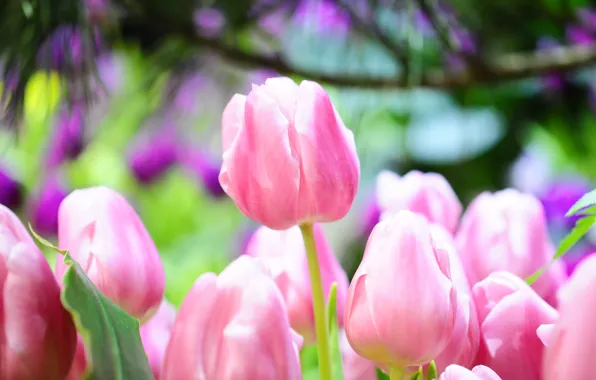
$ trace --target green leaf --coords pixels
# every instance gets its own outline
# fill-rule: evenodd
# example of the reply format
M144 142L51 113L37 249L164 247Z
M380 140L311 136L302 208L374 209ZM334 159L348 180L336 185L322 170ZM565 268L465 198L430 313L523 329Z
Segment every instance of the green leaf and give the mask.
M339 341L339 336L337 320L337 284L333 282L329 295L326 311L329 335L332 366L333 378L335 380L343 380L344 378L343 374L342 359Z
M575 215L579 212L589 207L596 206L596 190L592 190L581 197L568 211L565 216L568 217Z
M378 367L376 370L377 378L377 380L390 380L389 376L380 369Z
M591 213L578 220L570 233L564 238L563 238L558 247L555 254L549 263L526 279L526 282L531 285L533 283L550 267L554 261L561 257L573 247L590 229L596 222L596 206L585 211Z
M418 371L413 374L410 378L410 380L423 380L424 378L423 374L423 370L422 366L419 366Z
M427 380L433 380L438 378L436 365L434 361L434 360L430 362L427 375Z
M139 330L139 321L128 314L99 291L87 276L81 266L66 252L60 250L34 232L30 226L32 234L42 244L63 254L65 263L68 267L64 275L61 299L63 305L72 315L78 330L83 337L90 362L86 378L90 380L149 380L154 379L141 340Z

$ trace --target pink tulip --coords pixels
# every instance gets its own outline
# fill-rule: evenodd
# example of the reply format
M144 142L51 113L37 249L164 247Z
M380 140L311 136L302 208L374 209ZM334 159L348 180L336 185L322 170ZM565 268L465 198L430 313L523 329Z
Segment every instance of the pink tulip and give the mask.
M361 356L353 350L348 341L344 331L342 331L339 336L340 342L340 348L343 368L344 380L376 380L377 378L375 363Z
M508 189L494 193L483 192L473 201L464 215L461 226L456 237L456 245L471 286L487 277L490 273L503 270L525 279L550 262L554 252L553 247L549 239L543 208L539 201L532 195L524 194L512 189ZM561 262L556 261L532 286L540 296L554 303L554 296L560 284L564 282L566 276Z
M175 308L170 304L164 300L154 316L145 324L140 329L141 340L148 357L150 366L156 380L159 380L159 375L162 365L167 345L169 341L176 314Z
M0 323L3 338L0 344L0 379L47 380L63 380L68 373L74 356L76 344L76 332L71 316L63 307L60 300L60 289L48 264L40 250L31 241L31 237L27 236L24 227L13 213L4 206L0 206L0 282L2 289L0 300L2 311L2 317Z
M485 366L481 365L475 367L471 370L461 366L457 365L450 365L444 371L439 378L439 380L501 380L501 378L491 369Z
M408 210L425 216L430 222L441 225L451 233L455 233L462 211L462 206L457 196L447 181L442 175L435 173L423 173L419 171L411 171L402 177L390 171L383 171L377 176L376 193L383 218L402 210Z
M142 222L124 197L105 186L73 191L60 205L58 217L59 221L59 247L69 251L72 256L82 267L93 282L105 295L130 314L144 322L157 310L163 298L165 282L164 270L157 250ZM59 279L63 277L66 267L60 256L56 265L56 274Z
M65 380L83 380L85 373L87 369L87 364L86 351L83 339L81 335L77 333L77 342L76 349L73 361L69 373Z
M401 368L429 363L445 349L451 338L458 306L457 293L451 277L449 256L446 250L437 247L431 235L430 227L425 218L409 211L400 211L391 219L380 222L374 229L368 241L362 262L355 274L348 292L344 320L347 337L353 349L363 357L388 366Z
M544 346L537 334L538 327L544 324L553 323L558 317L557 311L536 294L534 290L518 277L508 272L495 272L473 287L473 292L481 325L481 343L476 363L486 365L493 369L503 378L509 380L541 380L541 363Z
M295 226L287 230L281 231L272 230L263 226L258 229L251 239L247 247L246 254L260 258L270 271L285 300L291 326L296 331L302 335L307 343L315 343L315 333L312 292L304 242L299 227ZM348 286L347 277L333 253L320 225L314 224L314 230L315 240L325 295L327 297L333 283L337 282L337 311L339 327L343 326L343 317L345 300Z
M546 348L547 347L549 346L551 342L551 338L553 330L554 330L555 324L544 324L540 326L539 326L536 331L537 335Z
M250 218L272 229L283 230L302 223L331 222L343 218L350 208L359 185L360 168L352 132L346 128L323 88L315 82L304 81L298 86L290 78L270 78L261 86L254 86L248 96L235 95L224 110L222 122L223 163L219 178L224 191L233 199L240 210Z
M568 283L561 289L559 301L560 319L555 325L547 339L547 344L542 362L543 374L543 380L590 380L594 379L594 369L593 356L596 351L596 330L594 330L594 323L596 315L596 255L593 254L580 263Z
M176 318L160 376L161 380L193 380L206 379L229 380L294 380L302 379L298 352L302 339L291 330L282 296L270 275L257 259L246 256L242 256L233 262L218 276L208 273L199 277L184 301Z
M472 365L478 352L480 336L480 330L476 308L466 276L462 265L457 254L452 237L444 228L438 225L431 225L431 235L435 242L437 248L445 250L449 256L452 282L457 292L457 310L454 327L452 332L450 341L444 350L434 359L439 372L443 371L449 364L457 364L466 367Z

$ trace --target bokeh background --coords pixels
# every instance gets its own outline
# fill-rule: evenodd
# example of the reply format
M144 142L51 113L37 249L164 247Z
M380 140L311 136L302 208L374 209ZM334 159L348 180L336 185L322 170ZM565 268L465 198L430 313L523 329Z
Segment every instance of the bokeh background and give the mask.
M242 251L255 225L243 217L219 186L221 112L234 93L246 93L272 76L288 75L298 81L309 78L324 84L346 125L354 131L362 168L362 185L352 210L344 220L325 226L336 253L350 275L355 271L369 232L378 217L374 196L376 175L384 168L403 174L412 169L442 173L466 205L480 192L512 187L535 194L543 202L554 242L559 241L574 224L563 216L569 207L593 186L596 176L596 63L596 14L587 0L419 1L304 0L296 1L147 1L0 0L0 59L2 70L3 126L0 130L0 202L14 210L42 236L55 240L58 205L74 189L100 185L109 186L124 194L136 208L162 255L167 273L167 299L178 305L198 275L207 271L219 271ZM566 256L570 266L585 254L596 250L596 234L589 234Z

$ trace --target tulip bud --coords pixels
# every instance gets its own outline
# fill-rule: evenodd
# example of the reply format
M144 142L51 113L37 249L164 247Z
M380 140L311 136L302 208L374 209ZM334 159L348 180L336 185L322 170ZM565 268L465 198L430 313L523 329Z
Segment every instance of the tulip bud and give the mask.
M558 312L536 294L522 279L508 272L495 272L473 287L473 293L477 308L481 329L481 340L477 363L486 365L493 369L504 379L519 380L542 380L541 362L544 346L537 334L538 327L543 324L553 323L558 317Z
M392 218L381 222L374 228L368 241L362 262L354 276L348 292L344 320L347 337L353 349L363 357L388 366L401 368L425 364L431 361L445 349L452 336L458 304L456 288L452 282L448 252L438 247L431 235L430 227L425 218L409 211L401 211Z
M246 254L261 259L271 272L274 279L286 303L287 310L292 328L303 336L307 344L315 341L315 331L312 293L305 247L300 229L297 225L285 231L278 231L262 226L254 234L246 249ZM325 296L328 297L332 284L337 282L337 312L339 327L343 326L343 317L345 300L348 286L347 276L335 257L320 225L314 224L314 231L315 240Z
M21 205L22 199L23 188L21 184L14 179L8 172L0 168L0 204L5 206L11 209L16 209Z
M596 255L591 255L580 263L568 283L561 288L559 295L559 306L560 318L550 333L546 340L547 345L542 362L543 380L561 380L565 379L584 380L592 380L594 376L593 356L596 349L596 330L594 330L594 321L596 309L596 278L594 274L596 270Z
M344 331L342 331L339 336L340 342L340 351L341 351L344 380L377 380L376 366L375 363L361 356L353 350L348 341Z
M470 370L464 367L457 365L450 365L444 371L439 378L439 380L501 380L501 378L491 369L483 365L479 365Z
M377 177L377 196L383 218L402 210L408 210L425 216L430 222L441 225L451 233L456 231L462 211L462 206L455 193L447 181L442 175L435 173L424 173L417 171L411 171L401 178L395 173L388 171L382 171Z
M254 86L248 96L235 95L224 110L222 122L223 163L219 178L224 191L232 198L240 210L250 218L272 229L283 230L302 223L331 222L343 218L349 211L359 185L360 169L352 132L346 128L323 88L315 82L304 81L298 86L288 78L269 78L263 86Z
M129 163L133 174L137 181L143 184L148 184L153 182L160 177L176 163L178 159L178 146L174 138L166 133L158 133L155 135L144 139L137 144L129 159Z
M0 206L0 280L2 291L0 299L3 315L1 324L4 340L0 348L1 365L0 370L0 379L37 379L60 380L65 378L71 366L76 345L76 332L71 316L63 307L60 300L60 289L44 256L32 242L30 237L23 235L25 229L14 214L4 206Z
M84 143L84 104L74 104L71 109L67 108L62 109L59 114L57 120L54 133L53 140L50 144L46 164L49 169L56 167L68 160L73 159L79 156L83 149Z
M159 380L159 374L161 369L166 348L169 341L176 314L175 308L170 304L164 300L154 316L145 324L140 329L141 339L149 360L150 366L156 380Z
M183 302L175 321L170 342L167 348L161 375L161 380L192 380L207 379L230 380L294 380L302 379L298 352L301 339L291 330L281 294L265 269L258 261L247 256L242 256L233 262L218 276L208 273L199 277Z
M39 192L32 202L29 211L32 225L37 232L46 236L56 236L58 232L58 210L61 203L67 195L67 191L57 178L49 178L42 186Z
M457 309L454 327L452 332L450 341L442 352L434 359L438 371L440 372L446 368L449 364L457 364L466 367L472 365L477 355L480 339L480 327L478 321L476 308L464 270L455 248L452 236L442 227L438 225L431 225L431 235L438 249L444 250L448 253L450 262L451 276L454 286L457 291Z
M196 148L192 149L188 148L181 155L181 162L190 172L198 177L207 193L217 198L225 195L218 178L221 166L205 154Z
M485 279L490 273L503 270L508 271L522 278L527 278L549 263L553 257L554 249L549 239L543 208L538 200L532 195L524 194L512 189L508 189L494 193L484 192L474 199L465 214L456 238L456 246L471 285ZM566 276L562 262L557 261L532 285L539 295L551 302L556 291Z
M158 252L146 229L136 213L123 196L106 187L96 187L74 191L65 198L59 209L59 247L70 252L72 256L82 267L91 280L106 296L131 315L145 321L157 310L163 298L165 282L163 266ZM61 279L66 269L62 258L58 258L56 266L56 276Z

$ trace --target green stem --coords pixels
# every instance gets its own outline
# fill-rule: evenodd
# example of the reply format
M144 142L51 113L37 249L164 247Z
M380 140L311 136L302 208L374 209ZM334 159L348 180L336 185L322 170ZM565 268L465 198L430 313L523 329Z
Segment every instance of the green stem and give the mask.
M390 367L390 369L389 376L390 380L402 380L404 376L405 372L402 368L398 367Z
M332 380L329 339L327 327L327 323L325 310L326 308L320 269L316 248L313 228L313 224L305 224L300 226L305 245L312 290L316 337L319 363L320 380Z

